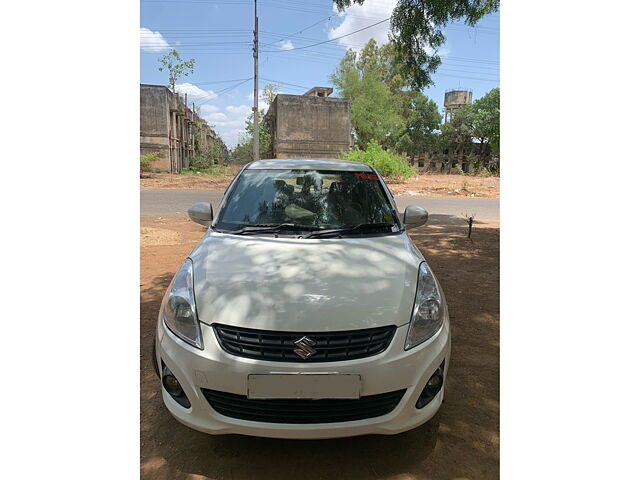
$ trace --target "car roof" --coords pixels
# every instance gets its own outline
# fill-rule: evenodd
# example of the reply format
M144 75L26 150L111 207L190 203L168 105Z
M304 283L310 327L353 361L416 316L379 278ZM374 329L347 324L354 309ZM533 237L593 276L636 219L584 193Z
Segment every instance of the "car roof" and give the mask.
M288 169L311 170L325 170L348 171L370 172L374 170L368 165L363 163L334 159L295 159L268 159L255 161L248 164L246 168L251 170L256 169Z

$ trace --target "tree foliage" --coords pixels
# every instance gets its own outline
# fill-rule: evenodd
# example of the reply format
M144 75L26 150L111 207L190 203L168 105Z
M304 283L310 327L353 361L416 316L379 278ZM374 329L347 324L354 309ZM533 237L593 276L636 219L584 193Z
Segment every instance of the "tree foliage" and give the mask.
M488 153L488 146L494 155L499 155L500 119L500 88L494 88L484 96L476 100L471 104L464 107L454 112L450 125L452 134L450 141L458 147L474 140L479 142L481 146L481 153Z
M181 77L185 77L194 72L195 59L184 60L183 61L176 49L172 49L171 51L157 59L160 64L159 71L167 70L169 75L169 86L172 92L175 93L175 87L177 80Z
M376 141L369 141L365 150L358 149L352 150L343 154L343 158L350 161L354 161L368 164L372 166L383 176L397 176L405 179L409 177L417 174L417 170L400 157L387 150L383 150L381 146Z
M340 92L341 96L352 99L352 123L358 148L364 149L372 140L386 147L394 147L397 151L413 154L421 152L432 147L435 143L435 136L441 120L436 103L426 97L421 91L411 88L409 80L398 70L397 53L392 45L386 44L380 47L372 38L357 55L353 50L348 50L331 77L332 82Z
M232 154L234 161L244 163L249 162L253 160L253 112L247 118L245 122L245 132L234 150ZM272 135L264 119L265 113L262 109L258 111L259 129L259 159L267 158L272 142Z
M249 162L253 160L253 112L250 113L245 121L245 131L232 153L233 161L243 163ZM267 158L271 146L273 137L265 118L265 111L261 108L258 112L259 132L259 159ZM259 96L261 99L270 104L275 98L278 92L278 84L266 84Z
M489 145L495 154L499 154L500 122L500 88L494 88L481 98L475 101L471 106L472 116L472 125L471 130L473 137L479 140L483 146Z
M377 46L375 40L370 40L365 46L359 55L349 49L330 78L338 88L342 97L351 99L352 122L357 144L360 148L364 148L372 139L386 146L402 127L402 120L399 114L391 85L386 81L390 75L388 60Z
M457 110L447 123L442 124L442 117L435 102L427 97L419 90L412 87L409 79L398 67L398 52L392 44L379 46L372 38L359 53L348 50L330 78L339 91L341 96L352 100L351 114L356 146L361 150L366 150L372 141L387 149L413 157L420 154L450 151L457 156L479 153L481 157L491 152L496 157L499 153L499 88L494 89L471 104ZM480 144L479 152L473 144Z
M278 84L266 83L260 95L260 98L269 105L271 104L277 95L279 86Z
M390 44L397 54L398 62L396 66L399 72L408 79L413 87L420 89L433 84L431 76L442 62L436 51L445 43L444 26L453 21L461 20L470 26L475 25L483 16L498 10L499 6L499 0L440 0L436 1L414 0L399 0L393 11L390 23ZM354 4L362 5L366 0L333 0L340 12Z
M416 155L425 152L437 150L439 145L438 140L438 132L442 119L442 117L438 110L437 104L419 91L404 92L405 101L400 104L402 110L401 114L405 121L404 129L395 144L396 151L404 152L410 155Z
M140 174L146 173L152 171L152 163L157 160L160 154L159 152L150 152L145 154L140 154Z

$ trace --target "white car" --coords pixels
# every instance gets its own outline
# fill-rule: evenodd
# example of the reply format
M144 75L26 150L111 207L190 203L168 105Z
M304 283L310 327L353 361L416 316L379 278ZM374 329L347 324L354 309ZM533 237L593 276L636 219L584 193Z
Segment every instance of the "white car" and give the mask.
M240 434L269 437L305 439L333 438L369 434L395 434L417 427L434 416L442 403L450 353L450 331L447 305L440 284L406 231L427 222L427 211L412 205L399 215L392 195L379 174L368 165L351 161L307 160L263 160L250 163L233 178L215 215L211 203L199 203L189 208L189 218L209 228L175 276L164 297L158 319L154 354L155 366L161 377L163 402L174 417L191 428L211 434Z

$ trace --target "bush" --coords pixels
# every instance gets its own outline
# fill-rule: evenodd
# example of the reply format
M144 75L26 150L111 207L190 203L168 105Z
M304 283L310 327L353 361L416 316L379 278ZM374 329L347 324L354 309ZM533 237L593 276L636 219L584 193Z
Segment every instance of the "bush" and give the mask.
M386 177L401 177L405 179L418 173L416 168L408 164L405 160L389 151L385 151L376 141L370 141L367 145L367 149L363 151L359 149L352 150L342 155L342 159L368 164L372 166L382 175Z
M500 173L500 162L498 157L491 162L489 164L488 169L490 173L491 174L495 175L499 175Z
M149 152L151 153L141 154L140 157L140 173L149 172L152 170L150 165L159 157L159 152Z
M476 174L477 175L481 177L486 177L490 175L490 173L487 169L487 168L483 166Z
M465 173L461 165L462 164L457 164L453 169L455 173L459 174L464 176L465 174Z
M201 170L206 170L214 165L214 159L212 155L208 152L204 152L202 153L196 153L189 159L189 163L190 169Z

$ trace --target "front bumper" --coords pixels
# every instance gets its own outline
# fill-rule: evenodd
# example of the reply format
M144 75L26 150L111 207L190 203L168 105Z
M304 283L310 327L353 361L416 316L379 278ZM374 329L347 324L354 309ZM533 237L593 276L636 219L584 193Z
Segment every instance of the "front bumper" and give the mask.
M157 361L163 361L178 379L192 406L188 409L181 406L160 386L166 407L175 418L190 428L210 434L239 434L277 438L306 439L334 438L370 434L397 434L419 426L434 416L442 403L450 354L450 335L448 318L439 332L426 342L408 351L403 348L409 324L399 327L390 345L384 352L374 356L356 360L308 364L259 361L226 354L219 345L212 327L201 324L205 349L201 350L191 347L168 330L163 321L159 318L156 341ZM362 396L372 395L404 389L406 392L394 410L383 416L361 420L335 423L307 424L288 424L256 422L227 417L216 412L203 395L201 388L242 395L247 395L247 379L249 374L300 371L309 372L359 373L362 379ZM416 409L415 404L428 379L445 359L444 386L433 400L422 409Z

